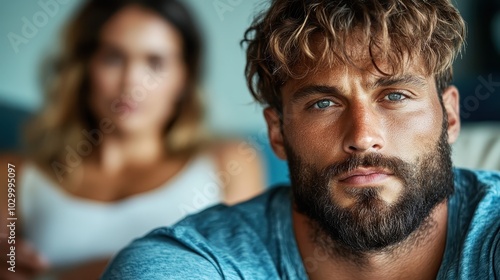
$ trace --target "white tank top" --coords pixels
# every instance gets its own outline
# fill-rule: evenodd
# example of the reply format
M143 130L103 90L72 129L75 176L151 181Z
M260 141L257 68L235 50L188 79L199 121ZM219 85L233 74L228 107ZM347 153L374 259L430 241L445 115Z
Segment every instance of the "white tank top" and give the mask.
M111 257L135 238L142 236L154 228L173 224L185 216L222 201L220 182L217 178L217 169L213 159L207 156L201 156L191 160L186 167L175 176L158 188L132 196L116 202L102 202L76 197L64 191L33 165L26 164L21 175L18 203L20 215L18 222L22 224L23 235L37 250L43 254L53 267L64 267L97 259Z

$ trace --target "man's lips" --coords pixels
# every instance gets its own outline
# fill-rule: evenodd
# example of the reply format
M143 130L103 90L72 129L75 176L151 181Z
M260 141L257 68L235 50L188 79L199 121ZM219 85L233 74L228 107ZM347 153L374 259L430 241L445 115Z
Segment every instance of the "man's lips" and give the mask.
M394 174L386 170L374 168L359 168L346 173L339 177L339 182L346 184L355 185L371 184L379 182Z

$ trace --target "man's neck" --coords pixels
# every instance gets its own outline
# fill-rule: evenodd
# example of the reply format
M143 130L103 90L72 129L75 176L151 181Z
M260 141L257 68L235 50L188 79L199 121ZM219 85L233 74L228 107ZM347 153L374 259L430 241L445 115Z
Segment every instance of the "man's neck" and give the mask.
M447 217L447 205L446 201L437 206L430 215L429 221L406 239L388 250L347 256L345 250L339 251L336 255L335 250L325 251L324 246L318 245L317 240L312 240L316 230L308 218L293 210L293 225L296 239L305 269L310 279L431 279L435 279L439 270L443 256L446 243ZM330 244L333 248L336 244Z

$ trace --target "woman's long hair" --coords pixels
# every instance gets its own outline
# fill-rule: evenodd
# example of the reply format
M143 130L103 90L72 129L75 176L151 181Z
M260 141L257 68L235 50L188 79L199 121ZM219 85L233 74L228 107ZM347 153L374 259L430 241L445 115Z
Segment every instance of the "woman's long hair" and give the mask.
M83 130L89 131L99 128L99 124L89 108L89 70L88 65L91 57L98 48L100 31L109 19L126 6L135 5L151 10L163 18L181 34L183 46L183 57L187 70L187 79L184 90L176 105L176 109L170 121L165 125L165 147L169 153L174 154L194 151L201 143L204 135L201 124L202 116L202 110L198 94L198 88L202 59L202 48L201 35L191 14L179 1L173 0L92 0L87 2L70 23L63 37L62 46L62 52L53 67L44 73L47 77L46 103L43 109L29 125L27 135L28 152L31 158L42 167L46 168L57 161L63 164L68 153L68 147L76 151L78 143L84 139Z

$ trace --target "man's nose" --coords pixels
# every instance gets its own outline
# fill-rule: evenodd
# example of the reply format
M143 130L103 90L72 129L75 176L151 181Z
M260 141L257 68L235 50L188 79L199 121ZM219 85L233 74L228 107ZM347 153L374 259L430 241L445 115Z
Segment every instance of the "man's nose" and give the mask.
M370 106L356 105L353 106L345 112L344 120L345 126L345 132L343 142L343 148L345 152L351 154L355 153L376 152L383 148L385 144L384 137L383 119L378 115L374 108L368 107Z

